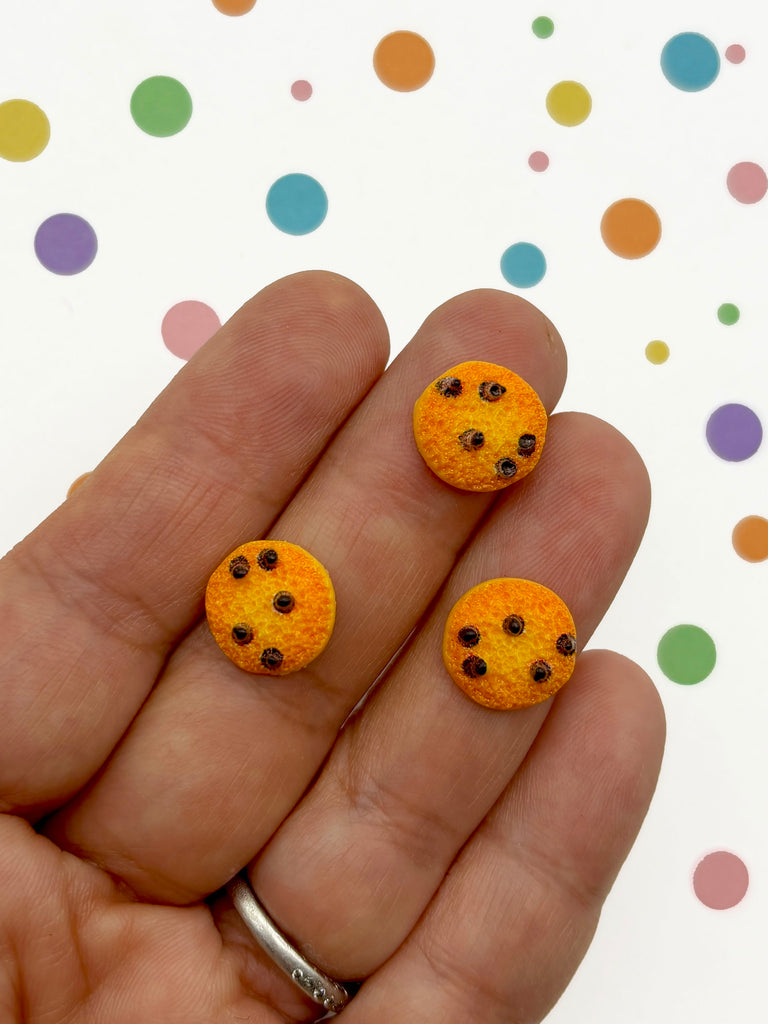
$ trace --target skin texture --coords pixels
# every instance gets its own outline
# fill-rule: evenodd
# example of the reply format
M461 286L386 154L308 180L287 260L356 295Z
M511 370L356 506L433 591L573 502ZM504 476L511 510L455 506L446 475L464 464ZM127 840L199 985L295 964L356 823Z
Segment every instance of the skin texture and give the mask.
M582 413L549 416L546 456L529 479L495 494L458 492L430 473L415 447L410 414L425 382L468 358L508 366L532 384L550 414L566 380L565 350L554 327L528 302L504 292L481 290L454 297L433 312L389 368L385 321L369 296L343 277L316 272L285 278L260 291L187 364L131 431L49 519L0 561L0 1019L18 1024L272 1024L315 1019L317 1011L261 954L219 888L244 865L263 904L311 958L340 979L366 979L341 1018L352 1024L452 1024L539 1021L557 1000L587 948L603 903L647 811L662 757L665 724L656 691L642 670L616 653L581 652L571 680L553 700L508 715L479 706L454 687L442 664L441 639L448 612L462 594L481 581L501 576L537 580L561 596L572 612L581 649L610 604L641 540L650 501L647 475L633 447L609 425ZM298 544L317 558L333 578L338 610L332 642L307 668L277 680L245 673L221 654L204 619L205 584L228 551L259 537ZM232 382L257 379L259 400Z

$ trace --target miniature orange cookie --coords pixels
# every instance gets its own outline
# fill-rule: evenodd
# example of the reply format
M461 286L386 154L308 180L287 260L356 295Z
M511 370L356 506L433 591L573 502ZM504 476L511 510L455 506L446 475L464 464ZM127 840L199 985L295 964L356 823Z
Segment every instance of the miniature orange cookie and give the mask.
M269 675L285 675L304 667L320 654L329 641L335 621L335 595L328 572L314 557L297 545L283 541L261 540L246 543L234 550L213 572L208 582L205 598L207 619L214 638L221 649L236 665L248 672Z
M481 583L463 595L448 615L443 640L443 659L451 677L472 700L487 707L498 709L520 709L543 702L559 690L573 673L576 651L575 626L569 610L558 596L542 585L522 579L500 578Z
M449 370L426 388L414 406L413 425L417 448L431 470L444 481L462 490L489 491L501 489L529 474L540 458L547 427L547 414L536 392L520 376L505 368L488 362L465 362Z

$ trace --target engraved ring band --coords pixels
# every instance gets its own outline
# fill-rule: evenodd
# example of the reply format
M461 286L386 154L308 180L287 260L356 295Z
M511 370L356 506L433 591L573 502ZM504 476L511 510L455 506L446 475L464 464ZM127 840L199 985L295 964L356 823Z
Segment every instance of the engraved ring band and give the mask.
M235 908L255 940L271 959L300 989L325 1010L335 1014L340 1012L349 1001L351 994L345 986L331 978L311 963L297 950L269 916L257 899L251 887L242 875L238 875L227 884L227 890Z

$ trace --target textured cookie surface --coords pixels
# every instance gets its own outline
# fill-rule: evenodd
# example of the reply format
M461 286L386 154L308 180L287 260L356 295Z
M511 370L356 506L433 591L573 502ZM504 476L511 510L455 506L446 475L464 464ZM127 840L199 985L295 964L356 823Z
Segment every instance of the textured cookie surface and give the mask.
M537 465L546 435L547 413L534 389L515 373L495 364L476 361L463 363L448 370L427 387L415 404L413 420L414 434L418 450L431 470L444 481L460 489L474 491L491 491L500 489L525 477Z
M323 651L331 635L335 619L335 595L328 572L316 559L299 546L283 541L261 540L246 543L234 550L212 573L207 586L205 599L207 619L212 633L221 650L238 666L248 672L275 676L288 674L304 667Z
M460 688L475 702L495 709L520 709L542 702L558 691L573 672L576 653L576 636L572 616L563 601L549 589L537 583L520 579L500 578L484 582L465 593L455 605L448 616L443 639L443 659L450 675Z

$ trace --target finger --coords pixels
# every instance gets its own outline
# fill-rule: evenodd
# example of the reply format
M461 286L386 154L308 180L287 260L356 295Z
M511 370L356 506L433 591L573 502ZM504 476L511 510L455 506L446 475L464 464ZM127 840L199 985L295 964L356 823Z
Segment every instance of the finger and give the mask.
M229 663L215 647L205 623L182 645L119 750L95 784L61 813L51 827L57 840L96 860L150 899L189 901L218 887L253 857L302 795L336 737L340 725L418 621L490 500L487 495L460 494L430 474L417 452L411 429L412 404L426 383L468 355L512 366L534 385L551 408L564 382L565 362L562 346L538 310L505 292L480 291L455 298L433 313L346 425L275 527L274 537L292 540L311 551L328 569L337 593L336 631L326 650L307 670L276 680L248 676Z
M441 659L441 636L448 610L463 591L486 578L509 576L540 580L565 599L574 615L580 644L584 643L610 604L639 544L648 510L647 476L639 458L625 439L605 423L578 413L554 416L549 426L546 456L522 501L502 500L468 548L427 625L373 699L344 732L318 782L261 855L253 871L253 886L270 912L290 934L300 936L331 975L350 978L365 977L393 953L418 920L456 854L501 793L525 755L551 703L515 713L492 711L473 703L450 681Z
M33 814L77 790L103 762L145 698L173 644L199 614L205 579L228 545L265 531L341 422L383 369L387 354L386 330L374 303L357 286L335 275L311 272L275 283L246 304L178 375L128 435L65 504L3 560L0 569L0 662L4 671L0 728L0 806Z
M561 995L589 945L605 899L641 825L656 783L664 742L664 714L653 684L638 666L610 652L588 652L556 701L526 761L499 803L462 852L422 920L402 948L363 987L346 1012L350 1024L368 1024L381 1019L456 1024L473 1019L488 1024L541 1021Z

